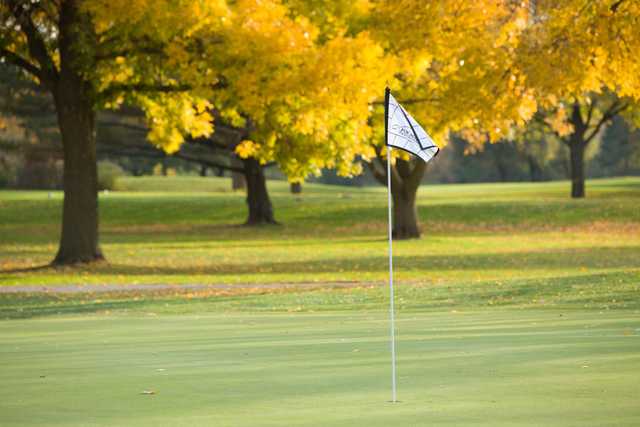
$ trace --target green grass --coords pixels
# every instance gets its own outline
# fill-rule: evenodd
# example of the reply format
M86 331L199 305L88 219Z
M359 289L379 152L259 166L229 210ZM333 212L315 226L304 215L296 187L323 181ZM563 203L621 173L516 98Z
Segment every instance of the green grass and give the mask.
M54 317L36 320L13 320L0 323L0 410L3 426L104 426L415 426L419 425L530 426L637 426L640 422L637 398L640 388L640 327L637 311L622 310L617 312L537 310L478 311L400 314L399 403L390 405L387 324L382 312L267 314L226 313L154 317L151 312L133 315ZM156 395L141 395L144 390L155 391Z
M383 187L357 189L308 185L300 198L288 194L285 182L270 182L277 217L283 226L255 228L239 227L245 216L244 194L201 190L209 184L214 191L223 180L211 178L128 178L124 183L130 190L178 189L175 183L185 181L194 192L113 192L100 196L102 247L110 263L86 268L66 270L46 269L22 272L16 270L47 264L56 252L62 196L55 192L50 200L47 192L0 192L0 268L2 285L39 284L202 283L255 283L352 281L381 284L386 278L386 199ZM640 253L640 179L619 179L588 182L589 199L576 201L567 198L567 183L424 186L420 192L419 207L424 239L394 243L399 281L417 284L470 283L492 280L533 279L626 272L637 277Z
M228 192L229 182L213 178L127 178L118 183L125 190L101 195L102 246L110 263L78 268L24 270L47 263L55 253L61 204L61 193L33 192L0 192L0 286L92 284L231 284L227 290L191 290L21 294L0 292L0 343L0 425L15 426L239 426L356 426L479 425L635 426L640 424L640 271L640 178L629 178L589 181L587 200L568 200L568 183L423 186L419 206L424 239L394 243L399 337L399 404L390 404L387 307L386 194L383 188L352 188L306 185L302 197L290 196L285 182L269 182L280 226L252 228L239 227L245 216L244 194ZM317 283L315 290L261 288L260 284ZM324 288L331 282L352 284L348 289Z

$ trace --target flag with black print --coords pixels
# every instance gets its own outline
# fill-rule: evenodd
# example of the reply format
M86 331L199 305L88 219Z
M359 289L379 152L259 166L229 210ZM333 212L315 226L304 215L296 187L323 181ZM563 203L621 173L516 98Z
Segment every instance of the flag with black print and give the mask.
M430 160L438 154L439 148L427 133L417 122L397 101L391 94L387 87L385 95L386 137L386 145L404 150L419 157L426 162Z

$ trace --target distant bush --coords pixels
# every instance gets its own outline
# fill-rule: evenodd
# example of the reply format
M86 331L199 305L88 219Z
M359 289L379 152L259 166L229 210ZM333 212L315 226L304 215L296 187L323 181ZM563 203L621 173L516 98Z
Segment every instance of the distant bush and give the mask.
M11 184L11 183L13 177L10 171L2 169L1 171L0 169L0 188L8 188Z
M63 161L52 158L42 158L38 156L27 156L19 163L16 173L16 184L17 188L26 189L61 189L63 180Z
M98 191L109 190L116 190L116 182L119 177L125 176L124 170L118 165L112 162L108 161L99 161L98 164Z

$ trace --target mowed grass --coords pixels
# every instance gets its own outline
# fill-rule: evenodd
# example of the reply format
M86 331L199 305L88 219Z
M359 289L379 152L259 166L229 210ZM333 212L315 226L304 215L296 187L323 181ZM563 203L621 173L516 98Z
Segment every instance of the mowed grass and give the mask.
M384 188L354 188L306 185L301 196L290 195L285 182L269 182L277 217L282 226L250 228L240 226L246 215L244 194L225 191L231 185L222 178L127 178L118 184L131 191L101 194L100 203L102 248L109 262L88 268L20 270L47 264L56 252L62 200L61 193L34 192L0 192L0 281L2 285L105 284L147 283L192 284L242 284L332 282L383 283L387 276L386 197ZM640 265L640 179L590 180L586 200L569 200L567 183L422 186L418 205L424 237L420 240L396 241L394 249L398 282L419 285L468 284L510 280L567 278L597 274L623 274L637 278Z
M2 426L419 426L430 425L465 426L637 426L640 422L640 324L637 311L490 310L423 313L402 313L399 319L399 403L390 404L387 322L383 312L364 312L273 314L230 313L153 316L151 312L127 315L67 316L0 322L0 413Z
M640 179L590 180L587 200L568 200L568 183L424 186L420 194L419 207L424 235L422 240L395 242L397 295L400 404L391 404L387 313L386 195L383 188L354 189L307 185L301 197L289 195L285 182L269 183L280 227L240 228L245 212L243 195L227 191L228 181L210 178L129 178L118 183L125 191L101 195L102 245L109 262L92 267L27 270L47 263L55 253L62 195L43 192L0 192L0 283L6 290L26 285L109 284L230 284L228 289L111 292L72 294L0 294L0 327L0 426L383 426L462 425L637 426L640 421ZM305 290L264 288L261 284L312 283ZM353 286L344 290L324 287L331 282Z

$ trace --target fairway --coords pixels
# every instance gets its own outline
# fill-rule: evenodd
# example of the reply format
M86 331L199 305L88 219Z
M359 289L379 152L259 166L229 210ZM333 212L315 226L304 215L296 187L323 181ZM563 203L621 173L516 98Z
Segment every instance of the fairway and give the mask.
M1 0L0 5L0 427L640 427L640 55L640 0L585 1L263 0Z
M104 194L100 196L102 247L109 262L85 268L27 270L47 264L55 254L63 195L56 193L1 191L0 201L0 257L1 285L140 284L248 284L314 282L323 284L328 282L385 283L387 271L386 194L383 187L362 188L308 185L301 196L290 195L285 182L269 182L280 227L240 227L246 216L245 195L224 190L231 187L225 178L128 178L120 184L127 191ZM568 200L566 182L527 184L424 185L419 192L418 208L424 237L419 240L397 241L394 248L398 280L408 284L463 284L525 279L550 280L600 274L616 274L637 279L640 262L640 178L590 180L588 200Z
M498 310L477 312L404 313L400 315L399 404L389 404L388 326L383 313L272 314L262 315L240 313L168 316L139 315L68 317L0 322L0 410L3 426L45 425L226 426L319 426L460 425L637 426L640 422L640 319L637 311L612 312L539 310ZM145 390L154 391L154 395L139 394Z
M387 306L386 194L382 188L349 188L307 184L301 196L292 196L284 182L269 182L280 226L240 227L245 214L244 195L227 191L229 181L212 178L148 178L123 178L120 191L101 195L102 245L109 262L94 265L59 269L45 266L55 251L61 203L60 193L0 191L0 386L0 426L373 426L472 425L635 426L640 424L640 252L640 179L630 178L589 181L589 199L567 200L567 183L422 186L418 203L423 239L394 242L397 288L400 404L391 404ZM33 292L40 288L72 290L83 285L79 292Z

